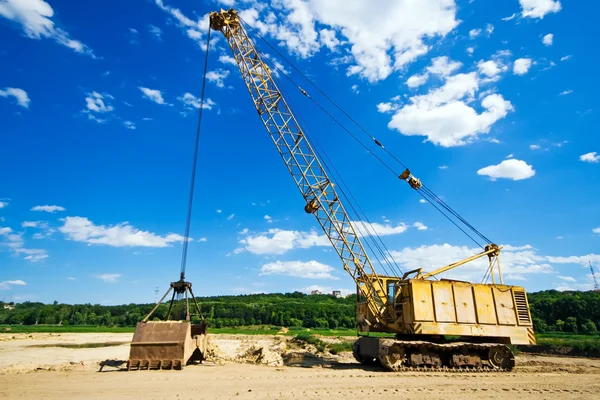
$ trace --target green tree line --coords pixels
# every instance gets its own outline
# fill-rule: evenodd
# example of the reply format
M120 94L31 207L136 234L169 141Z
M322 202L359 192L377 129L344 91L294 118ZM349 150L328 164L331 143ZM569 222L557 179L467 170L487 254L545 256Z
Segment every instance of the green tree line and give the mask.
M232 327L252 325L266 325L311 328L347 328L351 329L355 327L355 294L345 298L337 298L327 295L308 295L298 292L292 293L205 297L197 298L203 315L211 327ZM0 302L0 324L23 324L28 325L43 324L115 326L133 326L149 313L155 304L134 304L111 306L84 304L71 305L58 303L48 304L33 302L27 302L16 304ZM561 332L595 334L600 323L600 292L562 292L551 290L527 294L535 329L538 333L553 332ZM184 317L185 301L179 301L173 306L172 317ZM161 304L151 319L165 319L168 311L168 304ZM197 321L200 316L193 312L192 319Z
M203 315L210 327L233 327L251 325L266 325L314 328L355 328L355 295L345 298L337 298L327 295L308 295L298 292L293 293L206 297L197 297ZM150 312L155 304L134 304L111 306L84 304L72 305L55 303L47 304L32 302L25 302L0 308L0 324L23 324L27 325L40 324L123 326L133 326ZM185 300L174 303L171 318L183 318L185 311ZM168 304L161 304L150 319L162 320L166 318L168 311ZM190 311L193 321L200 318L190 299Z

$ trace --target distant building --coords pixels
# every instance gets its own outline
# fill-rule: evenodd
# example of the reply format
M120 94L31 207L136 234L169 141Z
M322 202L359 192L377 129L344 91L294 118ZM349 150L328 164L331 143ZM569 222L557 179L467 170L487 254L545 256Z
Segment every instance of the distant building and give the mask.
M337 290L334 290L332 293L333 296L337 298L341 298L342 296L341 291Z
M311 293L311 295L318 295L322 294L322 292L318 290L312 290Z

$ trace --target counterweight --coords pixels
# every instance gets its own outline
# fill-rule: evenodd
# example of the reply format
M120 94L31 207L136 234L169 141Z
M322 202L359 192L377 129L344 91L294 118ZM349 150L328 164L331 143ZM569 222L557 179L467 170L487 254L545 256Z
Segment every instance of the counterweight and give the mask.
M269 67L264 63L242 25L235 10L210 13L210 28L223 32L228 43L260 117L303 197L306 203L304 209L315 216L343 262L344 269L350 274L370 305L371 311L379 320L388 320L392 318L388 313L389 308L383 286L373 279L365 279L366 275L376 276L376 272L336 191L324 168L273 79Z

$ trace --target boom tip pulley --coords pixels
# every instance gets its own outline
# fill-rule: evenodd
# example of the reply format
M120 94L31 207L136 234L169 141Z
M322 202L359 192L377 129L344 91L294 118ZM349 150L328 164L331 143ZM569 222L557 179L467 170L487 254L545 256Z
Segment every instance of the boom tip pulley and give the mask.
M399 179L407 181L407 182L413 189L417 190L421 189L423 185L421 181L417 178L413 176L408 168L403 172L403 173L399 175Z

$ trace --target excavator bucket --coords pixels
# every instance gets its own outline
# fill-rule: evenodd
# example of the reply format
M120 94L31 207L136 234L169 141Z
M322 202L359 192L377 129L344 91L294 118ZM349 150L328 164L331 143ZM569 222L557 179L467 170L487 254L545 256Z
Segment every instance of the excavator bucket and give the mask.
M207 346L206 323L194 324L184 321L171 321L163 321L139 322L136 327L130 347L130 354L127 366L128 370L155 369L182 369L189 361L197 361L202 362L205 358Z

